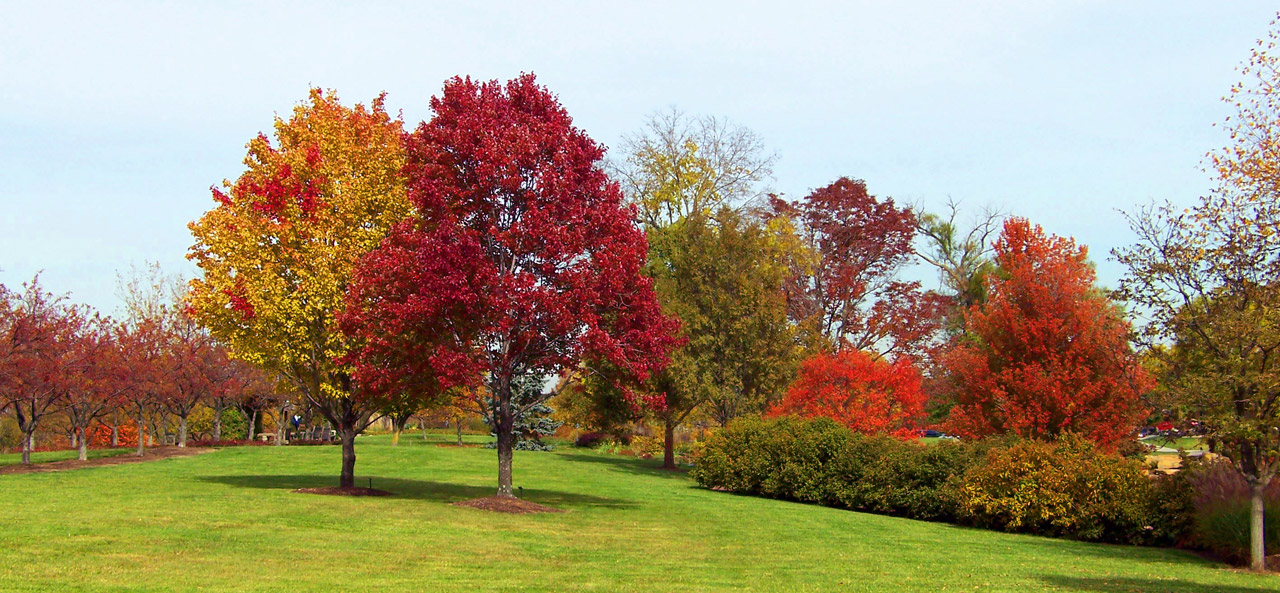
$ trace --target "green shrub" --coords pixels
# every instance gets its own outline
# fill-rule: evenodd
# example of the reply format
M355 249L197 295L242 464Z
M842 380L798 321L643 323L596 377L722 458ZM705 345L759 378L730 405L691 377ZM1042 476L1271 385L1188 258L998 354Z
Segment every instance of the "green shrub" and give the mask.
M200 406L192 411L188 418L188 433L193 440L212 438L214 426L214 412L212 408ZM232 440L245 439L247 432L247 421L241 411L235 407L223 411L222 416L221 436L223 440Z
M7 453L13 449L20 448L22 443L22 434L17 422L14 418L6 416L0 416L0 452Z
M984 462L973 466L952 486L960 520L980 527L1084 540L1136 544L1170 543L1178 527L1169 527L1160 515L1160 489L1145 474L1139 462L1098 451L1092 443L1075 436L1066 436L1053 443L1027 441L989 451Z
M944 487L950 477L963 471L976 458L972 444L944 443L930 447L889 437L854 434L845 427L825 418L809 420L794 418L763 419L749 418L736 421L707 439L691 475L705 487L844 508L930 520L946 520L954 517L954 507Z

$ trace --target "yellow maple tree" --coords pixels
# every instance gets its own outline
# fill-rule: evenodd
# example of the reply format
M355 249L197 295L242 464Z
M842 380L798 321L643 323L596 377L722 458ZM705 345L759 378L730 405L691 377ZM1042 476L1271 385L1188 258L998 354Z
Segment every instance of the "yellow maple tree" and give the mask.
M402 122L387 115L381 95L369 106L344 107L335 93L315 88L287 120L276 117L274 142L262 133L248 143L244 174L212 190L215 207L188 226L196 239L188 255L204 273L191 282L188 303L192 313L240 358L282 374L336 427L344 447L342 485L351 486L354 463L353 438L370 423L373 407L362 403L354 392L348 368L335 362L349 352L350 344L337 327L336 316L344 307L346 285L361 255L377 245L391 227L412 212L400 174L405 162Z

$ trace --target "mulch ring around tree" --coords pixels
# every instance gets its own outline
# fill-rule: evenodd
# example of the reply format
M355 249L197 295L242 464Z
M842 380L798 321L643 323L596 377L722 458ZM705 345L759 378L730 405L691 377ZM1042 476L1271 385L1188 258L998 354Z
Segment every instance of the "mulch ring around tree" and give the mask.
M548 513L561 513L566 511L551 507L509 496L490 496L451 503L451 506L469 507L488 511L517 514Z
M148 448L143 457L138 457L130 453L119 455L82 461L73 459L69 460L38 463L27 465L19 464L0 466L0 475L52 472L92 467L106 466L145 462L178 457L186 457L211 452L217 449L168 446Z
M350 487L331 486L327 487L320 487L297 489L292 492L299 493L340 496L393 496L393 493L386 491L372 488L358 487Z

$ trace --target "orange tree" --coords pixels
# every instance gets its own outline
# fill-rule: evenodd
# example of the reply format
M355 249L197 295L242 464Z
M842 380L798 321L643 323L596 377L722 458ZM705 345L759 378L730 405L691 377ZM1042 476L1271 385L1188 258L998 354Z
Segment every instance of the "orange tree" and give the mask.
M358 258L380 241L391 226L411 213L400 172L406 162L401 141L404 126L386 113L381 95L370 106L343 107L334 93L313 89L308 100L294 109L291 119L275 121L275 143L262 133L249 142L245 171L235 182L224 182L225 190L213 189L215 207L189 226L196 240L188 256L204 273L190 284L190 311L239 357L281 375L337 430L343 444L341 486L353 486L355 461L354 438L370 424L376 407L339 359L350 352L353 344L337 329L335 315L343 308L347 285Z
M1094 286L1095 274L1087 259L1087 250L1066 238L1050 236L1024 219L1007 219L995 248L999 273L987 276L987 302L971 307L966 315L966 332L944 356L944 365L955 384L956 404L947 420L952 431L975 436L1009 432L1030 438L1051 439L1064 432L1073 432L1108 445L1127 437L1146 413L1139 396L1152 385L1129 344L1130 326L1114 303Z

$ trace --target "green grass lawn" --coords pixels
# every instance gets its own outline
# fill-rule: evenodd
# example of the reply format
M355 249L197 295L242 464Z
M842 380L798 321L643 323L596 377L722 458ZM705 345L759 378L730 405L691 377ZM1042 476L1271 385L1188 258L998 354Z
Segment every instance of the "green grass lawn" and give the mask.
M1151 436L1139 440L1146 444L1161 447L1167 447L1173 449L1184 449L1189 451L1196 450L1208 450L1207 445L1198 437L1186 437L1168 438L1156 436Z
M1181 551L1100 545L998 533L713 492L697 488L684 474L659 471L653 462L566 448L550 453L516 452L516 482L528 499L569 511L561 514L503 515L447 504L493 493L496 458L491 449L437 447L407 433L397 448L384 436L359 441L358 482L398 493L389 498L345 498L291 493L296 488L335 484L339 460L337 447L247 447L149 463L0 477L0 591L232 591L236 592L585 591L1049 591L1250 593L1280 590L1280 577L1254 575L1224 568Z
M58 451L34 452L31 456L33 463L39 463L77 459L77 450L60 450ZM134 452L134 448L116 448L114 449L89 449L87 452L89 459L94 459L106 457L111 457ZM0 454L0 466L17 464L21 463L21 453Z

